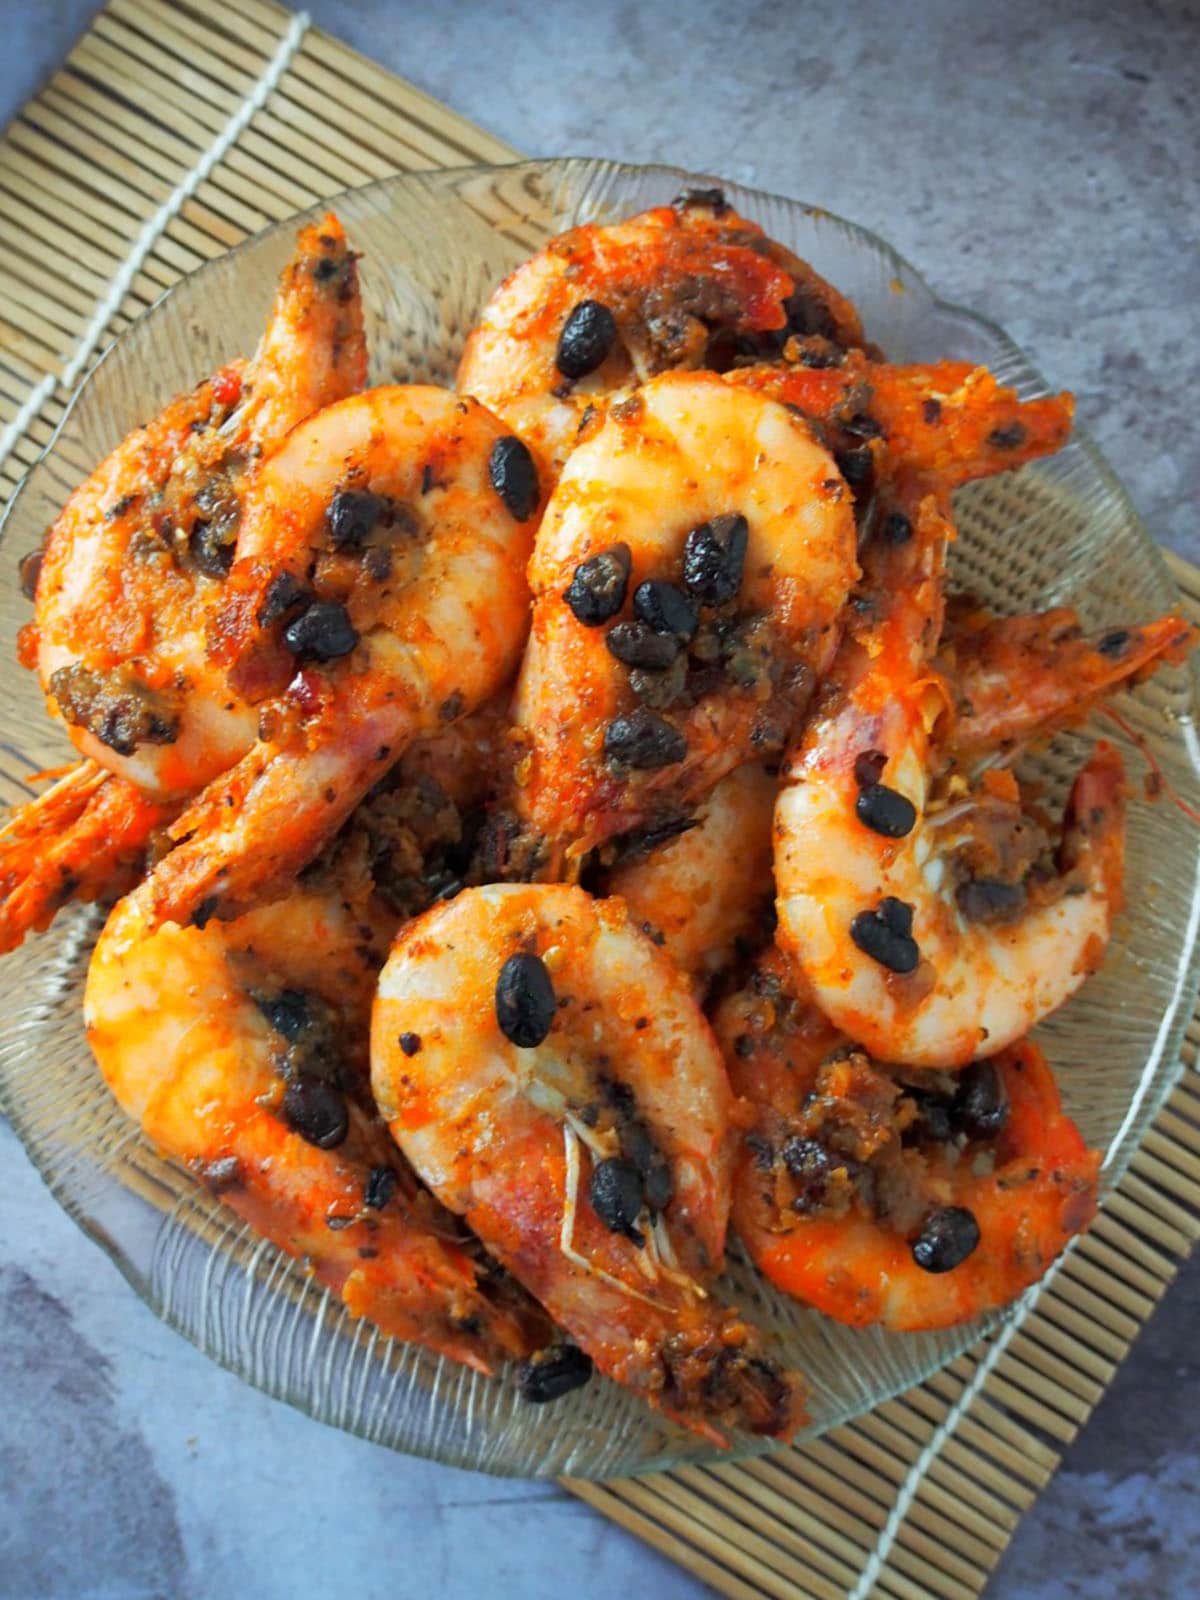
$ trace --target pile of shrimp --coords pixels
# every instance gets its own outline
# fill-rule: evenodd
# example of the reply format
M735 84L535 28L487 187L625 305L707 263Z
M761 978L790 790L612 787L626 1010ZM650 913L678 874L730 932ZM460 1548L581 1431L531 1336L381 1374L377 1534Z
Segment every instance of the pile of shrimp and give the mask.
M1096 1211L1098 1169L1030 1032L1100 967L1121 901L1126 784L1116 751L1098 742L1056 819L1018 775L1017 757L1193 645L1181 618L1126 619L1089 634L1069 609L1004 619L946 588L954 489L1060 449L1072 428L1069 394L1026 401L968 364L889 365L844 296L710 189L616 224L586 224L555 239L497 288L465 344L455 392L423 385L369 387L357 260L334 215L301 231L259 344L129 435L74 493L20 574L34 611L18 647L81 759L0 831L0 947L10 950L72 900L112 905L90 961L84 1004L88 1039L110 1090L155 1146L380 1329L491 1374L510 1361L525 1399L547 1403L603 1374L718 1446L746 1431L786 1439L805 1421L805 1383L721 1289L730 1229L772 1285L830 1318L902 1331L943 1327L1003 1304L1039 1278Z

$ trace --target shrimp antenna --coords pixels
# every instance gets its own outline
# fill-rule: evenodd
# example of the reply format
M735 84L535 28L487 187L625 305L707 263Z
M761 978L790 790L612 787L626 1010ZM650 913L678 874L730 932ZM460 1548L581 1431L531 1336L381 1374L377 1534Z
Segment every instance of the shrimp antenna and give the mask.
M1200 811L1183 797L1168 779L1160 762L1148 745L1146 740L1112 705L1100 704L1095 708L1099 713L1110 718L1136 747L1150 768L1154 794L1163 792L1174 805L1192 822L1200 824Z

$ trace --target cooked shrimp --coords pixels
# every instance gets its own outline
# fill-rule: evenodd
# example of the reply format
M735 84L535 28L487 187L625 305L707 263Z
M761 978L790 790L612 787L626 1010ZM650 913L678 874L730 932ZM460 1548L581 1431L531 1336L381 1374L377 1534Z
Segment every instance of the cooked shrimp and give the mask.
M669 369L724 368L739 349L757 352L761 360L777 352L789 334L818 334L845 346L862 344L862 329L852 305L807 265L730 208L719 191L691 191L671 206L658 207L617 224L588 223L559 236L513 273L495 292L466 344L457 379L459 389L483 401L524 439L540 462L549 487L554 485L588 409L605 396Z
M467 891L402 930L381 976L372 1022L372 1080L377 1100L398 1143L437 1196L457 1213L606 1373L714 1442L730 1427L786 1436L798 1420L798 1381L760 1353L756 1334L733 1312L714 1304L706 1287L725 1250L732 1097L716 1043L681 974L631 923L621 901L594 902L581 889L562 886L495 885Z
M1070 608L1004 619L954 601L937 657L956 711L939 743L940 759L970 768L971 758L1008 759L1033 738L1042 739L1066 723L1081 720L1101 697L1154 671L1162 661L1178 661L1193 642L1195 630L1186 621L1168 616L1143 626L1108 629L1086 636ZM634 918L661 938L678 967L696 979L701 992L739 949L752 948L768 936L774 888L772 873L772 820L778 781L753 763L724 778L690 816L681 816L608 847L615 860L599 879L604 893L622 896Z
M518 685L515 716L531 745L517 804L533 830L547 837L555 866L614 835L684 813L735 766L779 751L836 645L836 622L856 571L854 519L844 481L803 421L775 402L728 386L713 374L669 374L650 380L627 405L617 407L573 453L541 523L530 568L534 599L533 630Z
M529 460L523 447L479 404L433 387L392 385L351 397L309 419L260 469L246 496L237 561L209 638L245 693L259 704L259 740L240 763L206 789L171 828L181 843L159 863L149 883L156 920L235 914L287 884L415 738L491 699L512 675L528 629L529 596L525 576L536 496L516 496L513 476L498 473L497 461Z
M250 364L235 362L173 402L152 422L130 434L73 494L49 532L36 584L37 669L77 748L158 799L189 794L240 759L254 739L255 716L208 659L204 625L229 569L245 496L257 462L272 455L290 429L313 412L362 386L366 362L355 262L335 217L301 231L294 259L284 272L263 340Z
M785 960L774 950L760 962L745 989L723 1002L714 1019L736 1089L755 1106L755 1121L739 1145L734 1176L733 1224L757 1265L779 1288L840 1321L861 1325L878 1321L902 1331L946 1327L1002 1305L1036 1281L1096 1212L1098 1158L1063 1111L1050 1069L1034 1044L1020 1042L956 1075L879 1069L790 988Z
M659 942L681 971L692 978L701 994L715 976L729 966L737 951L755 947L770 938L773 918L772 823L778 780L761 765L750 763L723 778L699 806L694 816L677 819L648 834L632 836L620 846L617 861L601 880L604 893L622 897L634 921Z
M864 614L849 628L819 710L787 764L775 818L779 938L825 1016L879 1059L926 1067L954 1067L1008 1046L1069 997L1102 962L1121 889L1124 829L1122 767L1114 750L1101 746L1077 779L1058 848L1008 772L988 776L974 789L959 776L940 787L936 729L949 714L950 688L930 663L941 622L941 563L947 525L933 498L923 502L911 541L877 546L866 558L874 567Z
M930 491L946 493L974 479L990 476L1061 449L1070 434L1075 406L1069 392L1022 402L1014 389L1000 385L987 369L960 362L896 365L875 361L862 351L850 351L834 366L808 366L806 360L825 359L825 352L801 341L788 349L795 360L787 365L756 365L732 370L725 380L795 406L823 428L851 484L895 485L911 499Z
M1075 611L1067 607L1015 617L997 617L965 601L951 605L937 658L955 690L955 716L944 741L948 750L961 759L997 753L1007 755L1034 737L1044 738L1059 728L1082 720L1101 698L1150 676L1161 664L1180 662L1196 644L1197 629L1180 616L1166 615L1147 624L1116 626L1085 635Z
M287 897L231 923L149 929L140 892L117 904L93 954L84 997L89 1041L112 1093L160 1152L185 1165L257 1231L309 1266L317 1279L340 1295L350 1313L375 1322L385 1334L421 1342L484 1372L505 1356L526 1354L548 1341L549 1325L521 1293L489 1264L458 1222L421 1189L374 1112L367 1088L368 1017L374 986L395 921L374 901L325 882L296 889Z
M0 949L13 948L30 929L45 927L65 900L122 893L141 861L150 829L177 813L183 799L238 760L254 742L257 717L206 654L205 623L229 567L248 479L297 421L362 385L366 360L355 261L335 216L301 231L294 256L282 277L264 336L251 363L233 362L128 436L74 493L48 533L45 550L25 563L27 590L36 601L35 622L22 632L22 660L38 667L53 709L66 720L71 738L87 758L71 779L18 811L0 838ZM107 790L101 789L98 768L114 774Z

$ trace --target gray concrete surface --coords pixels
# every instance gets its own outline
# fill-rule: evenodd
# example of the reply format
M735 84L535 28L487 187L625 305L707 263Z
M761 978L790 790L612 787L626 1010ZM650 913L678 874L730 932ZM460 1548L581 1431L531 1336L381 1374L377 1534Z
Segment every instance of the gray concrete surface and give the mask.
M1193 409L1200 369L1196 216L1200 213L1200 11L1193 4L1011 1L911 4L872 0L841 8L703 0L691 6L575 0L427 5L311 0L313 18L530 153L603 153L707 168L816 201L874 226L916 262L939 290L995 317L1068 387L1158 538L1200 560L1195 484L1200 454ZM8 1128L0 1131L0 1600L175 1600L242 1591L269 1600L351 1592L362 1600L489 1595L594 1600L625 1592L691 1600L703 1587L552 1487L498 1482L400 1458L313 1424L215 1368L145 1311L113 1268L50 1201ZM1023 1523L988 1592L989 1600L1183 1600L1200 1592L1199 1261L1174 1286L1049 1489ZM0 118L11 113L61 57L92 11L89 0L37 5L1 0Z

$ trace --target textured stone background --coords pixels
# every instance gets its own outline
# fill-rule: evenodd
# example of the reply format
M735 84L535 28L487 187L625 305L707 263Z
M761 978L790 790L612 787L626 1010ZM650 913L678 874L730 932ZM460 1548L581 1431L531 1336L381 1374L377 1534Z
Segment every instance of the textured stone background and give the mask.
M823 204L878 229L918 265L939 291L995 317L1058 383L1076 390L1081 420L1095 432L1157 538L1200 561L1194 485L1200 458L1193 408L1199 379L1197 217L1200 212L1200 9L1190 4L1085 1L1056 9L1034 0L863 1L845 8L700 0L690 6L577 0L424 4L310 0L313 18L531 154L596 153L704 168ZM365 1600L488 1594L547 1600L569 1590L584 1600L630 1591L683 1600L704 1588L552 1487L496 1481L397 1457L314 1424L238 1383L157 1322L100 1253L51 1202L8 1128L0 1127L0 1600L174 1600L243 1591L271 1600L344 1592ZM988 1593L990 1600L1192 1596L1200 1591L1198 1262L1182 1275L1037 1508L1024 1522ZM10 115L60 59L93 10L88 0L32 6L1 0L0 115Z

